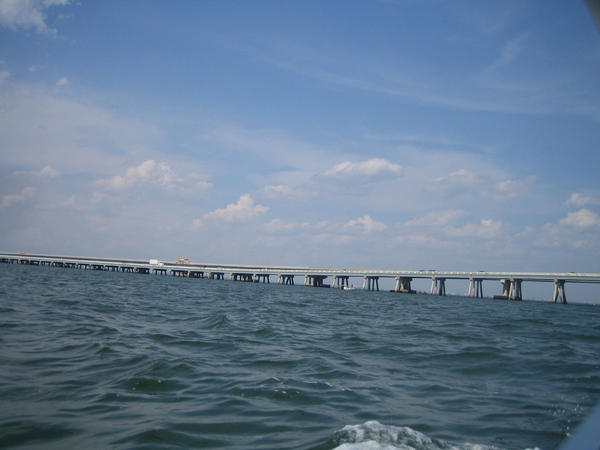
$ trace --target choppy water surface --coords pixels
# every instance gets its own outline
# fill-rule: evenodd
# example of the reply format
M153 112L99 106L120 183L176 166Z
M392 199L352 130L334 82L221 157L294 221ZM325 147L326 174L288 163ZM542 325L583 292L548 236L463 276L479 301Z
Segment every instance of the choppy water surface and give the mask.
M0 277L0 446L51 448L113 447L339 448L472 448L476 444L498 448L556 448L600 398L600 308L588 305L560 305L538 302L517 302L281 286L1 264Z

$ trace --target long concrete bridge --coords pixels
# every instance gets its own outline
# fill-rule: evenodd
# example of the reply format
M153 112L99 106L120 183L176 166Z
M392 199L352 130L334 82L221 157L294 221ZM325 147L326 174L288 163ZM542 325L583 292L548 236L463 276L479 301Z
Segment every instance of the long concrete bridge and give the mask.
M294 285L296 277L304 277L304 285L316 287L349 288L349 279L358 278L363 280L362 289L367 290L379 290L379 279L395 279L395 287L391 292L414 293L411 284L414 279L431 279L430 295L446 296L446 280L468 280L467 297L483 298L483 281L500 281L502 288L502 294L493 297L510 300L522 300L522 282L543 282L555 284L551 301L567 304L565 283L600 283L600 274L588 273L495 272L438 271L434 270L365 270L299 267L214 264L198 264L183 260L171 262L154 259L147 260L83 257L21 253L0 253L0 262L22 264L95 270L164 275L193 278L206 278L224 281L226 274L230 280L238 281L270 283L270 278L277 276L277 284ZM325 282L328 278L332 279L330 283Z

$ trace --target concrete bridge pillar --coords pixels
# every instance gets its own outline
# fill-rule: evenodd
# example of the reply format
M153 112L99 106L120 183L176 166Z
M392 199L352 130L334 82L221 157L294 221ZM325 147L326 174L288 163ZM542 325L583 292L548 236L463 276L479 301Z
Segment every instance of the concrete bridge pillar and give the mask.
M366 290L372 291L374 290L379 291L379 282L378 284L379 277L377 276L365 276L364 278L363 285L363 289Z
M553 302L556 303L560 300L560 303L565 304L567 303L565 288L565 280L554 279L554 285Z
M522 300L522 292L521 288L522 280L518 279L513 279L511 280L510 281L510 286L508 294L508 299L511 300L515 300L519 301Z
M306 275L305 278L305 286L318 287L326 287L324 283L324 280L328 277L325 275Z
M333 278L332 286L330 287L334 288L338 288L342 289L345 287L349 287L349 276L337 275Z
M396 277L396 283L395 287L394 292L405 293L412 293L413 291L411 287L412 278L408 277Z
M508 299L511 283L511 281L510 280L502 279L504 280L500 280L500 281L502 285L502 292L501 296L506 298L507 299Z
M209 272L208 274L208 278L215 280L224 280L224 272Z
M254 282L256 282L257 283L262 281L264 283L270 283L270 275L268 274L255 274L254 277Z
M294 285L294 275L286 274L280 274L278 277L278 284L289 285Z
M470 278L469 282L469 286L467 296L472 297L479 298L483 298L483 281L482 279Z
M430 292L431 295L445 296L446 295L445 278L441 278L433 277Z

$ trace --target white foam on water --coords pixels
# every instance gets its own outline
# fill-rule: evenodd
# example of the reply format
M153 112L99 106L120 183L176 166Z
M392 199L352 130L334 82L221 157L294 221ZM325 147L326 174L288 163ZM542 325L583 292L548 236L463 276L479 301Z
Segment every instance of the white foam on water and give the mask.
M369 421L358 425L348 425L336 432L336 440L341 443L335 450L500 450L496 447L484 445L466 443L454 444L438 439L433 439L426 435L409 427L400 427L382 424L377 421Z

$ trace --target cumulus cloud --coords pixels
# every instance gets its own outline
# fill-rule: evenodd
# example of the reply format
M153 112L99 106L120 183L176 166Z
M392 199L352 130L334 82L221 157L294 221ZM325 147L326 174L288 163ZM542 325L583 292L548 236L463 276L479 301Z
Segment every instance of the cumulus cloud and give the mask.
M237 203L228 204L225 208L217 209L204 215L204 219L211 219L222 220L230 222L241 221L246 221L251 219L268 211L268 207L259 204L255 204L253 200L249 194L242 195Z
M50 166L45 166L43 169L36 173L37 175L42 176L55 177L59 176L59 172Z
M320 244L339 245L346 245L350 243L354 240L352 236L346 235L325 233L321 233L315 235L311 237L312 242Z
M311 224L307 222L297 223L299 222L286 222L279 219L274 219L264 225L265 229L269 232L291 232L299 230L311 228Z
M456 210L452 210L438 211L433 211L429 213L422 217L413 219L406 222L406 226L433 226L438 227L445 226L459 218L464 215L464 210Z
M587 209L583 208L576 212L571 212L564 218L560 219L559 224L579 228L587 228L599 225L600 223L600 216L597 214Z
M61 174L57 170L50 166L46 166L40 170L22 171L14 172L14 175L31 175L39 177L45 177L54 178L59 176Z
M362 228L363 233L370 233L376 231L382 231L387 227L384 223L373 220L368 214L364 216L356 219L351 220L344 224L344 228Z
M325 171L323 175L330 178L344 178L367 177L375 177L387 175L400 175L402 172L402 168L399 164L393 163L385 159L379 158L374 158L360 162L356 162L344 161Z
M69 84L69 81L67 77L63 77L56 82L56 86L63 87L61 86L65 86Z
M470 171L462 168L449 174L435 179L436 183L446 186L471 186L476 183L476 176Z
M584 195L580 193L573 193L570 197L564 204L568 206L581 207L588 205L600 204L599 200L592 197Z
M501 181L496 184L496 192L501 198L506 199L510 199L518 197L524 189L523 183L516 180L509 179Z
M468 223L461 227L449 227L445 229L446 234L450 236L455 236L459 237L464 236L470 237L493 238L497 236L501 230L502 226L502 221L495 221L491 219L481 219L479 224Z
M39 33L46 33L54 35L57 31L47 26L45 10L54 6L66 6L71 0L0 0L0 25L6 27L13 29L23 28L26 29L33 28Z
M98 180L97 183L105 187L110 190L121 191L143 184L152 184L174 189L176 181L180 181L175 176L170 167L163 162L158 163L153 160L147 160L136 167L132 167L127 169L124 175L117 175L111 178Z
M8 194L3 196L0 202L0 209L6 208L11 206L17 203L23 202L29 199L33 198L35 191L32 187L25 187L21 192L14 194Z
M534 243L537 247L546 248L558 248L565 247L577 249L586 249L588 250L597 249L600 243L598 232L598 228L600 225L600 216L592 211L583 208L578 211L569 213L557 223L546 223L542 228L540 233Z
M394 244L404 246L408 245L415 247L421 247L436 248L436 249L449 247L452 243L448 241L444 241L434 236L429 235L424 233L408 234L403 233L401 236L396 237L393 241Z
M263 189L266 196L270 198L277 198L290 196L292 192L292 187L285 185L266 185Z

